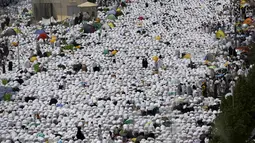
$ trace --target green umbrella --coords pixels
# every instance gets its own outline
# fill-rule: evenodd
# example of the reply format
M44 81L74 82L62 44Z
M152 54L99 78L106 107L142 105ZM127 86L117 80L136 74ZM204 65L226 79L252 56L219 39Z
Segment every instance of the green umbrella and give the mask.
M2 84L5 85L9 82L8 81L7 79L2 79Z
M11 101L11 99L12 95L10 93L6 93L3 97L4 101Z
M34 65L34 69L36 73L40 71L40 66L39 68L40 64L38 63Z
M97 30L101 28L102 26L102 24L97 22L96 22L91 25Z
M126 121L125 119L124 124L132 124L133 122L133 120L129 119L127 120Z
M37 136L40 137L44 138L46 136L42 133L38 133Z
M215 66L210 66L207 68L212 69L218 68Z
M74 45L70 44L72 45L67 45L61 48L64 50L72 50L70 51L74 50Z
M116 20L116 17L112 14L110 15L109 16L108 14L107 19L112 20Z
M105 49L103 53L105 55L109 54L109 50L107 49Z

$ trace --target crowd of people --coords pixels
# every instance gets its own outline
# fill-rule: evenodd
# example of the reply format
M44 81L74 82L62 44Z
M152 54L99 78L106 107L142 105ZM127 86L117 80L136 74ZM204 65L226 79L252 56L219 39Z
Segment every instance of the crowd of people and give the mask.
M7 50L11 52L4 56L11 62L1 65L8 66L8 70L2 72L0 79L2 80L1 87L5 87L6 92L0 92L1 101L0 106L0 141L4 143L16 142L25 143L45 142L52 143L154 143L162 142L167 143L207 143L210 138L210 129L219 111L221 96L231 96L238 76L247 75L251 66L244 51L237 51L231 35L224 35L234 31L234 23L229 20L234 18L227 9L230 4L230 0L195 0L191 1L183 0L160 0L134 0L132 1L123 1L106 10L99 11L97 20L91 21L81 21L83 14L72 19L68 26L61 24L48 25L36 24L28 26L25 21L13 22L11 27L4 27L2 41L7 43ZM102 24L102 28L87 32L87 27L94 22ZM20 28L20 34L4 35L11 28ZM249 43L254 39L248 35L238 45L242 46ZM19 9L22 14L22 8L28 7L26 2L20 2ZM6 93L9 87L13 90L11 95ZM122 14L116 15L120 10Z

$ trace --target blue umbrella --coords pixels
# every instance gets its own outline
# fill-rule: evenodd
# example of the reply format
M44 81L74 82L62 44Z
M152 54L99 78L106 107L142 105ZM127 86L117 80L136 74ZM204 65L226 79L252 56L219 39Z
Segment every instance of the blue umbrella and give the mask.
M116 11L113 9L109 11L108 10L107 15L112 15L110 14L115 15L116 15Z
M46 33L43 29L38 30L40 29L36 30L34 34L40 34L38 35Z

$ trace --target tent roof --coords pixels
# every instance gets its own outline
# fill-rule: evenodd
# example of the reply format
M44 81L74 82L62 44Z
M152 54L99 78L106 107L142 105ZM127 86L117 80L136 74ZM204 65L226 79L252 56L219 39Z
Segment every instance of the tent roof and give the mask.
M82 8L83 7L97 7L97 4L89 2L84 2L86 3L83 3L77 6L80 7Z

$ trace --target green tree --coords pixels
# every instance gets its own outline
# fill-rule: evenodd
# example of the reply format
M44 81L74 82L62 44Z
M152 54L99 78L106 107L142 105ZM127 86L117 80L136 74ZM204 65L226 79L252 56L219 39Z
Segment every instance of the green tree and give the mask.
M254 129L255 125L254 118L255 120L255 89L254 87L255 83L254 78L255 80L255 68L252 68L247 78L243 77L239 77L239 79L234 90L234 95L231 97L226 98L228 99L222 98L221 108L220 108L222 112L219 114L215 121L215 126L212 131L213 139L209 141L212 143L245 143L249 138L253 129Z

